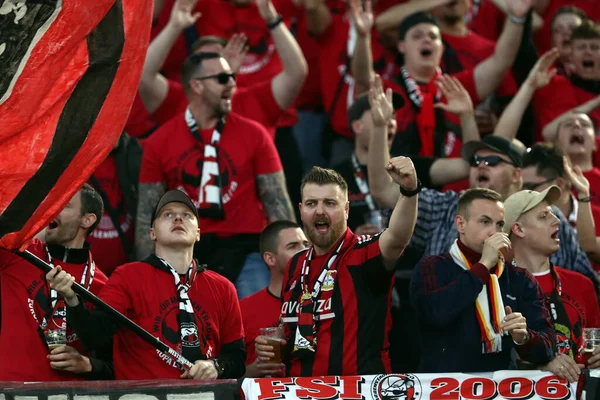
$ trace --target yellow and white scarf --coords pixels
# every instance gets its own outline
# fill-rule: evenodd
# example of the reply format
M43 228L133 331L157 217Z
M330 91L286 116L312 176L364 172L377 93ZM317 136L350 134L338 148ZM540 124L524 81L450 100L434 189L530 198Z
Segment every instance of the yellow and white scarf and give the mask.
M500 252L497 266L488 283L483 288L479 294L476 301L476 313L481 332L482 346L482 353L497 353L502 351L502 336L499 327L505 317L505 312L498 279L502 275L504 268L504 258ZM472 266L460 249L456 240L450 248L450 253L455 263L465 270L470 270Z

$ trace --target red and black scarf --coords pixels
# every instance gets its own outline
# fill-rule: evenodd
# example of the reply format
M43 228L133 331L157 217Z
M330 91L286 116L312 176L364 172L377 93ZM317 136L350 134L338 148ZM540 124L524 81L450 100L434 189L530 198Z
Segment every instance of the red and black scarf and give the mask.
M565 354L574 359L577 355L582 338L582 330L581 321L577 321L576 324L572 325L565 308L562 299L563 294L561 281L558 273L555 269L552 263L550 263L550 272L554 285L551 293L546 296L546 304L550 313L553 325L557 338L557 352Z
M219 219L224 219L225 217L223 206L222 185L219 164L219 144L221 136L225 126L225 118L219 119L213 131L210 143L205 143L200 132L196 121L188 107L185 113L185 119L192 136L201 144L203 144L203 159L198 190L198 200L197 207L199 216L208 218Z
M443 152L445 139L445 118L442 110L436 110L433 105L440 101L442 97L441 91L437 88L436 83L437 78L442 74L437 69L434 77L426 84L423 91L410 74L404 65L401 70L401 82L411 102L417 113L416 120L420 145L419 155L428 157L437 156L444 156Z

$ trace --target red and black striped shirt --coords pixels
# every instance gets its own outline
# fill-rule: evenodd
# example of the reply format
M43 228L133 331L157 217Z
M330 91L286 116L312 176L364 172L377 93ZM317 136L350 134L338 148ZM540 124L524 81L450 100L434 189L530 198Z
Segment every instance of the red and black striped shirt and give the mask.
M333 288L324 283L322 290L333 290L332 295L326 300L319 299L314 302L317 334L316 352L300 359L292 355L301 291L300 277L304 261L308 254L306 250L298 253L291 259L285 274L282 289L283 304L281 313L288 342L286 358L288 376L367 375L391 372L388 337L391 326L390 303L393 284L393 272L385 269L379 245L379 235L371 236L367 235L357 236L348 228L343 238L344 243L329 273L334 280ZM337 248L339 242L334 245L329 253L313 257L310 268L308 286L311 291L331 253Z

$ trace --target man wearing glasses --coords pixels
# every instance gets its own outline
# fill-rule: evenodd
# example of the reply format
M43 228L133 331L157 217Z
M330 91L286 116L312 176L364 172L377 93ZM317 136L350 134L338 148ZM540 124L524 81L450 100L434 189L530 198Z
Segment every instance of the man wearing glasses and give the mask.
M479 141L472 141L465 144L460 155L470 163L469 184L471 188L487 188L498 192L503 200L522 189L522 153L517 146L504 137L490 135ZM448 251L458 236L454 221L457 206L460 194L452 191L441 192L424 188L419 197L419 208L416 227L408 248L427 256L440 255ZM596 284L595 274L585 253L580 249L575 230L565 218L561 218L560 235L560 249L549 258L554 265L561 265L587 276ZM398 197L397 190L392 191L391 185L372 185L371 193L382 207L394 207L392 202ZM383 173L384 165L368 163L369 182L380 180L379 175Z
M162 194L168 189L180 189L190 197L198 210L203 233L203 242L195 246L195 256L209 267L235 283L240 298L250 295L266 286L269 282L259 250L259 234L268 223L279 220L295 220L294 212L287 192L281 163L273 141L263 126L231 111L236 85L230 65L220 53L197 53L187 58L182 69L182 82L189 104L185 111L166 123L146 141L140 174L139 199L136 229L136 245L138 257L142 258L152 251L152 243L147 236L153 210Z

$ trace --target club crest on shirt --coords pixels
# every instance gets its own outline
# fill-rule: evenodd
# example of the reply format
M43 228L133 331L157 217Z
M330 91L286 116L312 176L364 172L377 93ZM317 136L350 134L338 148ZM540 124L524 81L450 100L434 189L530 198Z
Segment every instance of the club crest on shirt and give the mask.
M338 271L328 271L323 281L322 291L329 291L333 290L335 282L335 278L334 274Z

